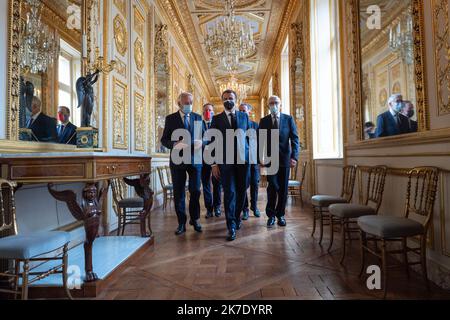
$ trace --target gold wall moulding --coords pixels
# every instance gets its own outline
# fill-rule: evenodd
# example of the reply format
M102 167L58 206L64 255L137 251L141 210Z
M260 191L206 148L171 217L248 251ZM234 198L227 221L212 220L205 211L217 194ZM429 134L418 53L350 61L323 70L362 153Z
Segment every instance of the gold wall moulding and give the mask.
M127 1L129 0L114 0L114 4L115 6L119 11L126 19L127 16Z
M116 15L113 22L114 26L114 36L116 47L118 52L123 56L127 53L128 47L128 34L125 23L123 19L120 15Z
M134 78L136 87L141 91L144 91L145 87L144 82L144 80L139 74L135 73Z
M134 58L136 65L137 69L141 72L143 71L144 67L144 48L142 43L138 37L134 43Z
M140 93L134 92L134 123L135 129L135 151L145 151L146 142L145 141L145 99Z
M145 20L142 13L140 11L137 7L138 6L134 6L134 31L138 34L140 38L144 38L145 28Z
M128 149L128 89L127 85L120 81L114 77L113 80L113 149Z

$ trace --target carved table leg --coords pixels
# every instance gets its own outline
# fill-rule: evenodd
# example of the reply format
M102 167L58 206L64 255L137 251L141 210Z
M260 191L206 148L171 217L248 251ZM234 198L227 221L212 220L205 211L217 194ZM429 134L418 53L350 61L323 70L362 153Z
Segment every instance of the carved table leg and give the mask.
M93 270L92 256L92 252L93 244L98 235L98 233L100 222L100 215L96 215L88 218L84 221L84 225L86 234L86 239L84 244L85 262L85 271L86 275L85 282L92 282L98 280L98 276Z

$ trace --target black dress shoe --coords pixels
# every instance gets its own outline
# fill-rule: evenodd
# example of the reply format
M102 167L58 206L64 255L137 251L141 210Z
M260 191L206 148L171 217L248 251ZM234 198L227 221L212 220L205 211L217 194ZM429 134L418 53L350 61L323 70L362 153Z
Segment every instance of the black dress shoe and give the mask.
M236 230L240 230L241 229L243 224L242 221L240 221L237 223Z
M196 222L193 222L192 219L189 223L192 227L193 225L194 230L197 232L201 233L202 231L202 225L201 227L200 223Z
M216 207L214 211L215 211L215 215L216 217L220 217L222 213L221 214L221 210L220 207Z
M227 241L232 241L236 240L236 231L235 229L231 229L229 232L227 239Z
M208 210L206 215L205 218L208 219L213 217L213 212Z
M178 235L176 236L184 234L186 232L186 228L184 224L180 224L175 232L175 235Z
M260 218L261 216L261 214L259 210L257 209L253 211L255 217Z
M249 211L248 209L244 209L243 211L243 215L242 219L245 221L249 219Z
M275 217L271 217L268 219L267 226L268 227L273 227L275 224Z
M278 222L277 224L282 227L285 227L287 225L285 217L280 217L279 219L278 217Z

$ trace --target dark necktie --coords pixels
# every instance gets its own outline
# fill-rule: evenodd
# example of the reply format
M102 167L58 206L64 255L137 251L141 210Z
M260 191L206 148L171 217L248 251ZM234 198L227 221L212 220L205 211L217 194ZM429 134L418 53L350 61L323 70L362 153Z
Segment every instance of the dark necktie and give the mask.
M62 135L65 129L65 125L62 125L60 126L59 135Z
M278 118L277 116L274 116L273 127L273 129L279 129L279 125Z
M230 117L232 129L235 129L236 131L237 128L236 115L232 113L230 113Z
M189 118L187 114L185 114L184 117L184 125L186 130L189 130L190 125L189 122Z

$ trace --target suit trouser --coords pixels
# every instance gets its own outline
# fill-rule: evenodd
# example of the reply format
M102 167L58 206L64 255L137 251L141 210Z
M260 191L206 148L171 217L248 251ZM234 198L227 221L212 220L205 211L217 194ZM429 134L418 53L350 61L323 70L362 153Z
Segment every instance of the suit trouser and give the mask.
M235 228L241 220L241 213L243 209L248 182L249 170L249 165L219 165L222 185L224 192L224 206L228 229Z
M250 188L250 208L253 212L257 209L258 195L260 178L260 174L259 165L250 165L250 176L249 180ZM247 192L246 191L246 195L244 205L244 209L248 210L249 208L249 204Z
M201 182L201 167L199 166L185 165L187 166L171 167L171 171L174 191L174 196L175 208L179 224L186 224L187 219L185 206L186 190L186 186L187 174L189 177L189 191L190 195L189 210L190 217L193 222L200 218L200 203L199 205Z
M221 207L221 197L222 189L221 182L212 176L212 167L209 165L203 165L201 177L202 181L204 201L206 209L211 212L216 208ZM212 193L211 190L211 181L212 183Z
M271 175L267 176L268 184L267 192L268 200L266 208L266 213L268 217L277 217L279 218L284 217L288 196L288 186L290 174L290 168L284 167L280 167L278 173L275 175Z

